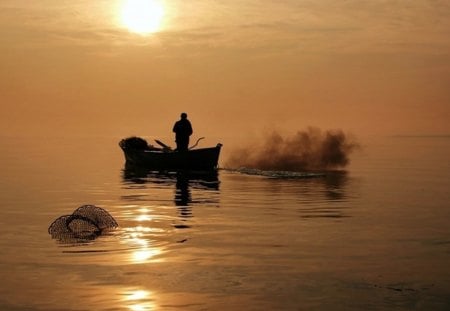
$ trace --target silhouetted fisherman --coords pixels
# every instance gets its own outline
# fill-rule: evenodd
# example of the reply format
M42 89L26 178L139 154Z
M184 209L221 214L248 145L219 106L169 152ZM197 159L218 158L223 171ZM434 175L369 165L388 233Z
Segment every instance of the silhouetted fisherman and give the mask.
M187 114L185 113L181 113L181 119L175 123L174 128L173 126L173 131L176 135L176 139L177 149L179 151L186 151L188 150L189 142L189 138L192 134L193 132L192 127L190 122L187 118Z

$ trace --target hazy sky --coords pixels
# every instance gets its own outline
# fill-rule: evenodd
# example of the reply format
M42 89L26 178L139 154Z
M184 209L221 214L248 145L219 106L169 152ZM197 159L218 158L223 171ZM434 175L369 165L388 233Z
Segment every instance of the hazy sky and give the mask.
M266 129L275 128L293 131L312 125L325 129L339 128L357 135L370 133L389 134L450 134L450 1L446 0L349 0L345 1L317 0L230 0L226 1L198 0L160 0L163 16L155 32L147 34L137 33L124 22L122 16L128 1L56 0L0 0L0 92L1 96L0 129L4 135L83 135L87 133L124 136L132 135L171 136L171 127L182 111L188 112L197 136L227 137L252 135Z

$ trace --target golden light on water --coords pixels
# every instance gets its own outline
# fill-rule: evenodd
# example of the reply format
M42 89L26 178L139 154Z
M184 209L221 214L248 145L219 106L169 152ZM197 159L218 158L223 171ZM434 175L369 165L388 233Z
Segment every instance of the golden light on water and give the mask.
M129 306L130 310L135 311L141 311L154 310L153 305L149 303L141 303L143 304L139 304L131 305Z
M147 221L149 221L153 219L148 215L141 215L137 217L136 220L140 222Z
M161 1L157 0L124 0L120 9L120 17L122 25L127 28L131 32L141 34L143 35L153 33L159 30L161 27L164 15L164 7Z
M151 300L152 298L151 292L146 290L129 290L122 293L123 297L123 299L130 310L134 311L155 310L155 306Z
M149 234L154 231L151 228L143 226L136 226L138 227L129 228L128 231L129 237L127 240L127 244L133 245L134 250L130 254L129 260L134 263L145 263L151 261L155 261L155 257L161 254L162 250L159 248L154 246L148 238ZM140 217L142 216L146 216L145 214L138 217L141 221L151 219L148 217Z
M133 252L132 257L132 261L136 263L143 263L147 262L154 257L160 254L162 252L157 249L152 249L146 248L148 249L144 249Z
M149 292L144 290L137 290L129 292L128 296L128 300L140 300L144 299L149 296Z

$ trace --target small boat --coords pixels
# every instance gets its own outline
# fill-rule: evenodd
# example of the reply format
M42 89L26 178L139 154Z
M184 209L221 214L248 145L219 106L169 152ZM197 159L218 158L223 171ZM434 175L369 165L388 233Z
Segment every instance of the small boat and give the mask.
M185 151L175 151L166 145L157 140L157 143L163 146L163 148L158 148L148 144L147 141L139 137L130 137L120 141L119 144L124 153L127 165L134 165L157 171L176 171L180 170L193 171L213 171L218 169L218 161L222 144L218 143L215 147L192 149Z

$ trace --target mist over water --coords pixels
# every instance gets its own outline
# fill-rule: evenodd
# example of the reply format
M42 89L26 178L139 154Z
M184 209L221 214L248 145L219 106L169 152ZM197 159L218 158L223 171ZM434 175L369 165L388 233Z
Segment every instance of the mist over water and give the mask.
M235 169L244 167L265 170L295 171L314 170L325 170L342 168L349 164L350 160L349 155L361 146L359 144L354 137L347 135L341 130L323 130L313 127L308 127L307 129L298 131L292 135L282 135L276 131L272 131L261 144L257 144L247 147L233 150L230 156L225 163L225 168Z

